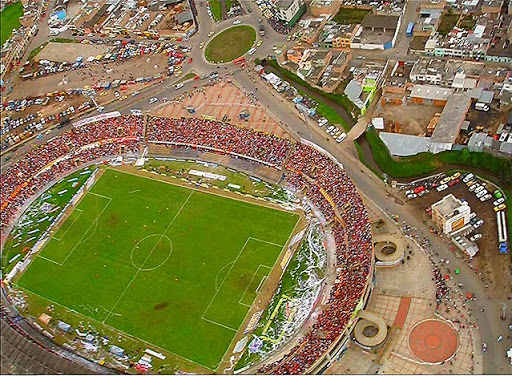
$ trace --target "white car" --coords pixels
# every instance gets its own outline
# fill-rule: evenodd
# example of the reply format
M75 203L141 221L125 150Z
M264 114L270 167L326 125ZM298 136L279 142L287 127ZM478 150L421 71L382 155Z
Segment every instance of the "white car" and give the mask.
M448 186L447 184L443 184L441 185L436 188L438 192L440 192L445 190L449 187Z
M470 219L470 220L476 217L476 213L475 212L471 212L469 217Z
M237 21L236 19L233 23L233 25L237 25L241 24L241 21L237 19Z
M502 197L498 199L493 202L493 206L498 206L504 202L506 200Z
M475 194L477 194L483 190L486 189L481 185L480 185L474 190Z
M479 219L478 221L473 224L473 226L475 229L481 226L484 222L482 219Z
M178 83L180 84L176 84L174 87L176 91L177 90L183 87L185 85L182 83Z
M150 99L148 103L151 104L152 104L158 101L158 98L156 97L154 97Z
M330 134L330 133L334 128L335 130L335 126L333 125L330 126L326 128L326 133Z
M492 195L489 193L487 193L487 194L481 197L480 196L480 201L483 202L484 202L492 198Z
M482 238L482 234L478 233L469 238L470 241L474 241L473 242Z
M132 97L137 95L141 92L137 91L135 91L131 94L132 96Z
M467 189L471 192L476 191L477 188L482 187L478 184L474 184L472 185Z
M474 175L472 173L468 173L468 174L464 176L463 181L465 183L467 183L473 179Z
M328 122L328 120L327 119L322 117L322 119L321 117L318 121L318 125L321 127L327 124Z
M336 140L337 143L341 143L346 137L347 136L346 133L342 133Z
M413 199L417 197L417 194L413 193L408 195L407 196L408 199Z
M476 197L480 199L480 198L484 196L488 193L487 190L483 189L482 190L477 193L476 192Z

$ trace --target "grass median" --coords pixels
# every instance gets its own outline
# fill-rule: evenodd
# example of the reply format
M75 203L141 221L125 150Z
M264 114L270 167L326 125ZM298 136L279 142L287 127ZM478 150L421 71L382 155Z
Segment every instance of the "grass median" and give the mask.
M253 45L256 39L256 32L253 27L246 25L238 25L227 29L218 34L207 44L205 51L205 56L208 61L212 63L228 63L245 54Z

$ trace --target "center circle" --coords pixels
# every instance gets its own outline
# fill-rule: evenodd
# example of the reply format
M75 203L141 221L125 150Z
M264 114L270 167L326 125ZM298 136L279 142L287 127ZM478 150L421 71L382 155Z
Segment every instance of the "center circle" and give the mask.
M431 334L426 336L425 341L426 345L430 348L435 349L439 347L441 342L441 340L438 335L433 334Z
M171 239L167 236L163 234L153 234L145 237L136 243L131 252L130 259L133 266L140 271L150 271L158 268L164 264L170 257L172 253L173 247Z
M256 39L256 31L252 26L244 25L238 25L226 29L215 36L207 45L205 49L205 57L208 62L217 64L218 63L228 63L245 54L253 45Z

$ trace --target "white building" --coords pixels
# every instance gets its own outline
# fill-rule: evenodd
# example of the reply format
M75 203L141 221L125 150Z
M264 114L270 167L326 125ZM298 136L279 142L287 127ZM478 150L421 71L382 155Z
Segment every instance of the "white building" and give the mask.
M287 23L291 26L299 19L306 10L305 4L303 0L276 0L274 4L278 18Z
M434 223L442 229L443 233L448 234L460 229L470 222L470 217L471 209L466 201L461 201L451 194L450 194L432 205L432 219Z

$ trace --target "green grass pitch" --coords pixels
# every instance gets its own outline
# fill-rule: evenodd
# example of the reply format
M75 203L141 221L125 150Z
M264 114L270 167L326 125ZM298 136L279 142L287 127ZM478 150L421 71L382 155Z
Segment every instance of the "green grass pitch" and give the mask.
M86 316L124 332L212 370L216 369L257 294L256 289L270 271L295 227L298 215L121 172L108 168L54 235L18 282L18 286Z

